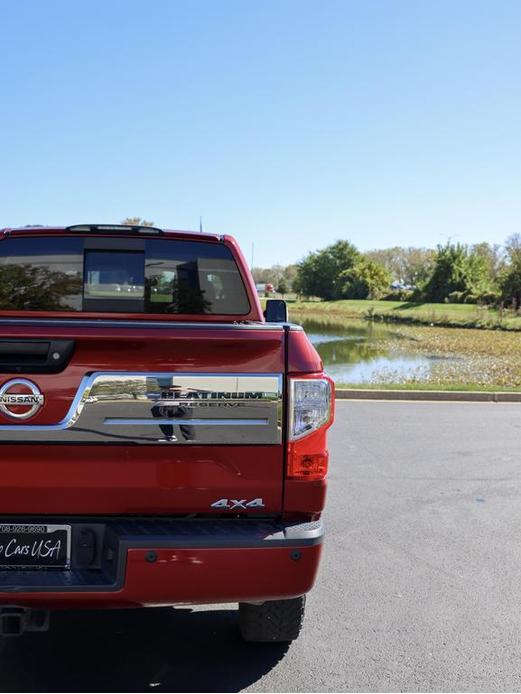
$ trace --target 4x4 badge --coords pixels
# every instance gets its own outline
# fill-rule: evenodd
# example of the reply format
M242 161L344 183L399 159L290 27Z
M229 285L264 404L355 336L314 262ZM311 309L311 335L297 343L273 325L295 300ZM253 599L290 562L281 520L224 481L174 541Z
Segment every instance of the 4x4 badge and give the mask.
M251 500L243 499L232 499L223 498L209 505L213 508L220 508L234 510L246 510L250 508L263 508L265 505L262 498L256 498Z
M11 418L22 420L28 419L38 412L43 405L45 400L44 396L36 385L27 379L20 378L7 381L0 389L0 412Z

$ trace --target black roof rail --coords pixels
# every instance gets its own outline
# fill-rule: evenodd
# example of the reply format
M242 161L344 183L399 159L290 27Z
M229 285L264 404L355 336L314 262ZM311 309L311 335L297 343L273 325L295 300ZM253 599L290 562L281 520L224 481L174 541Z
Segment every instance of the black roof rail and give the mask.
M126 233L151 234L164 234L163 230L157 227L136 225L114 224L78 224L66 227L66 231L79 232L97 232L102 233L113 232Z

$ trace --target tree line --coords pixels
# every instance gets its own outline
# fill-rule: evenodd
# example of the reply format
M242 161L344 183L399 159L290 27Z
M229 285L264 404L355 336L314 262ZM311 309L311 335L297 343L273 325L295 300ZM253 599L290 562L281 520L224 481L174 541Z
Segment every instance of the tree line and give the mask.
M433 249L414 247L396 247L360 252L350 241L340 240L320 250L310 253L297 264L286 266L276 265L270 268L253 268L254 281L273 284L276 291L283 295L291 291L302 297L315 297L325 300L350 299L380 299L440 302L497 304L521 306L521 234L510 237L503 246L488 243L468 244L448 242Z

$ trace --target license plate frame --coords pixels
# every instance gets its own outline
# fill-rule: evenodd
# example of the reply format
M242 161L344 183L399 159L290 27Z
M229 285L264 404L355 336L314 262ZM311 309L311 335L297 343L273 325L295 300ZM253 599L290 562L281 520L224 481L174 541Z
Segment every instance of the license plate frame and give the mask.
M5 523L0 523L0 570L42 570L46 569L69 570L71 565L71 544L72 526L67 524L29 523Z

